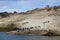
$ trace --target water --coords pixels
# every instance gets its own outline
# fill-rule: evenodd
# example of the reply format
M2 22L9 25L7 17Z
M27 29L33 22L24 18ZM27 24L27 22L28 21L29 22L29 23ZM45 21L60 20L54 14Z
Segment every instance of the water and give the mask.
M50 35L50 37L46 36L42 36L32 35L12 35L10 34L8 35L2 32L0 34L0 40L60 40L60 36L55 36L51 37Z

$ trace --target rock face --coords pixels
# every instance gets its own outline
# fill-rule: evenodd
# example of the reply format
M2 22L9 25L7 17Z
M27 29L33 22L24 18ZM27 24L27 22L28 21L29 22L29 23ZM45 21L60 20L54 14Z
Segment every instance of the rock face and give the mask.
M59 18L60 16L50 16L52 17L48 16L50 17L38 18L33 18L27 19L19 23L21 24L17 26L19 27L17 28L24 29L24 31L41 31L38 33L42 33L40 32L42 31L46 32L44 31L49 32L59 34L60 34L60 33L57 32L60 32L60 19ZM27 28L28 28L28 29L27 30Z
M13 14L9 14L9 17L7 17L0 19L0 26L2 29L6 29L6 28L9 29L9 32L6 33L19 34L30 34L43 35L60 35L60 7L58 6L54 7L56 6L52 7L48 7L48 9L44 8L41 9L37 8L36 9L25 12L21 12L20 14L17 13ZM53 9L53 10L52 11L52 9ZM49 10L49 11L48 12L48 10ZM3 26L3 27L2 28L2 26ZM9 28L7 28L7 27L8 27Z

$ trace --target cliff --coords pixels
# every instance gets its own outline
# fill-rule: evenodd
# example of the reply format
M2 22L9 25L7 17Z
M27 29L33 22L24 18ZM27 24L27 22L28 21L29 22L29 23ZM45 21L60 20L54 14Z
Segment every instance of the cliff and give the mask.
M0 21L0 31L8 31L8 33L17 34L37 34L42 35L49 34L49 33L53 35L60 35L60 20L59 22L60 18L60 6L48 7L48 6L44 8L35 8L35 9L24 12L18 13L19 12L9 13L6 12L0 13L1 16ZM2 15L3 15L3 16L2 17ZM10 32L9 33L9 31L10 31Z

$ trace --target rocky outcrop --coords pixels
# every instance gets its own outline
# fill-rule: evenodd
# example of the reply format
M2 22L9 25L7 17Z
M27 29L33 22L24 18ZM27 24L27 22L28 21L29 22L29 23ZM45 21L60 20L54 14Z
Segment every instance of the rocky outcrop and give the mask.
M23 12L19 13L15 11L14 13L9 13L11 14L7 13L7 15L5 11L3 14L1 12L1 15L4 15L4 17L0 19L0 31L3 31L9 33L7 34L12 34L10 33L15 34L33 34L37 35L35 34L40 35L60 35L60 6L49 7L47 4L46 8L37 8L32 10L26 11L28 12Z

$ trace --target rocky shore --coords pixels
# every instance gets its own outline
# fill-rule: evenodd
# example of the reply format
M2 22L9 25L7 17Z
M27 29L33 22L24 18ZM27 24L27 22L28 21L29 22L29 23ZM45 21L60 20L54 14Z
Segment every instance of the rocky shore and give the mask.
M0 32L6 32L8 34L13 34L18 35L25 34L30 35L28 34L40 35L51 36L55 35L53 36L60 36L60 6L49 7L48 5L44 8L36 8L32 10L29 10L25 12L21 12L19 13L15 11L13 13L3 12L0 13Z

